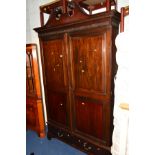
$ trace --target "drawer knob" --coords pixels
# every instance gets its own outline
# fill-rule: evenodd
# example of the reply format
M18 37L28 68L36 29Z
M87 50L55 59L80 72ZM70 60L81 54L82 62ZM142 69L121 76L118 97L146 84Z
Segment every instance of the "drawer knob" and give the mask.
M101 148L97 148L98 152L100 149Z
M87 145L86 141L83 145L85 147Z
M60 106L63 106L63 103L60 103Z
M63 134L62 134L58 132L58 137L63 137Z
M82 68L81 72L84 73L85 72Z
M60 57L61 58L64 56L61 54Z
M83 102L80 104L85 105L85 103Z
M87 150L88 151L92 149L93 148L89 146L87 147L86 148L87 143L85 142L83 145L85 150Z

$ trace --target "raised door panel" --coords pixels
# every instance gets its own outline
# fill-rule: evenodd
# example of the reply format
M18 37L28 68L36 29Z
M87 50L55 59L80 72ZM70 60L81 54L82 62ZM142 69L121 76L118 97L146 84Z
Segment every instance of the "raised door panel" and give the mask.
M51 120L61 124L66 125L67 121L67 108L66 106L67 98L65 93L56 93L48 91L48 96L47 94L48 100L48 107L49 117L49 121Z
M85 134L87 134L96 138L103 140L105 140L105 121L104 117L103 104L100 102L95 102L87 100L82 100L76 99L75 112L75 120L76 120L75 124L76 130L77 130Z
M106 91L106 43L106 37L105 33L101 35L91 36L81 36L71 37L71 50L73 69L73 81L75 89L76 90L93 91L103 93L107 92Z
M46 81L46 86L50 89L60 89L65 87L67 80L66 82L65 62L64 58L65 58L64 46L63 39L56 39L58 40L43 41L43 48L44 54L43 52L44 58L45 71Z

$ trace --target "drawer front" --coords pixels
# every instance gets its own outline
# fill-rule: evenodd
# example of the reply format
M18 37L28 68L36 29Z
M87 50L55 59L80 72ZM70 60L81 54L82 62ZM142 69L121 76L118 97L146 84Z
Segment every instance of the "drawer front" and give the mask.
M74 141L73 139L75 145L85 152L90 152L90 154L93 153L91 154L98 155L111 155L110 151L107 150L102 148L102 147L96 145L90 142L88 142L88 141L77 136L75 136L73 137Z
M53 93L48 92L48 97L47 95L48 103L48 108L49 116L51 120L61 124L66 125L67 119L67 106L66 108L67 97L65 93L55 93L51 92Z
M61 129L58 127L51 125L49 125L48 128L48 132L53 136L66 142L73 146L74 147L75 145L77 149L78 148L82 151L91 153L95 155L111 155L110 150L111 149L107 150L109 149L104 149L101 145L93 144L96 142L94 141L93 140L94 143L88 142L87 139L84 139L75 134L70 132L71 131Z
M106 139L105 134L105 122L106 124L104 117L104 112L103 103L100 102L102 101L93 101L85 99L76 99L75 102L75 126L76 130L77 130L83 133L98 139L104 140Z

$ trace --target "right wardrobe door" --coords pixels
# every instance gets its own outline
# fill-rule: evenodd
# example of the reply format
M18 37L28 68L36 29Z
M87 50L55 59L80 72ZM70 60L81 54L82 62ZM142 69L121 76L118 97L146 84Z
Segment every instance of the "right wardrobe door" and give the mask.
M110 100L109 95L110 89L109 91L110 81L109 79L110 75L110 44L108 44L108 41L110 33L104 29L101 33L85 34L87 33L71 34L70 37L70 44L71 66L73 94L73 107L74 111L73 115L74 125L74 132L78 133L83 136L93 140L93 139L105 144L109 145L110 133L109 129L110 123Z

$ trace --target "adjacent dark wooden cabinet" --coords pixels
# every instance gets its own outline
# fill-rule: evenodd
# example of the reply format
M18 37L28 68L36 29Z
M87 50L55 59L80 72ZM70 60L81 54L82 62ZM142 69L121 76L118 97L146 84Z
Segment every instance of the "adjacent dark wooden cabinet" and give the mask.
M71 17L67 14L62 14L59 20L52 13L47 23L43 26L34 30L38 32L41 50L44 81L48 119L48 138L56 137L78 148L83 151L97 155L110 155L110 149L112 142L113 120L114 89L114 78L117 70L117 66L115 58L116 50L115 43L115 39L118 32L118 28L120 19L120 14L114 10L101 13L94 15L89 15L83 12L81 7L76 2L74 5L74 13Z
M37 54L37 45L35 44L26 44L26 128L29 129L36 131L40 138L41 137L45 137L45 125L43 111L43 106L42 99L40 82L39 71L39 66Z

